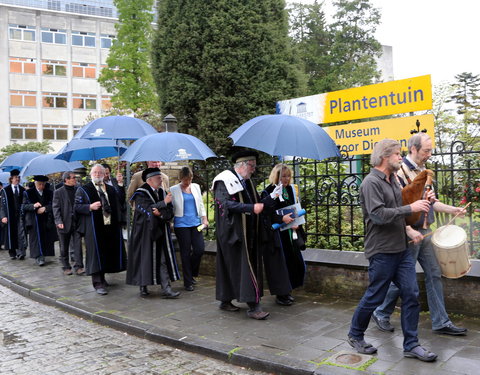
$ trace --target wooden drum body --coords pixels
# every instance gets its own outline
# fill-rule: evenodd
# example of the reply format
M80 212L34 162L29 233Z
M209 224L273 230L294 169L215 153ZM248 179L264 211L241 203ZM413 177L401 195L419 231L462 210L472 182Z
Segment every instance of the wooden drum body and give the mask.
M469 258L468 248L467 235L464 229L455 225L449 225L438 228L432 235L432 244L435 251L435 254L441 268L442 274L444 277L453 279L462 277L470 271L471 265Z

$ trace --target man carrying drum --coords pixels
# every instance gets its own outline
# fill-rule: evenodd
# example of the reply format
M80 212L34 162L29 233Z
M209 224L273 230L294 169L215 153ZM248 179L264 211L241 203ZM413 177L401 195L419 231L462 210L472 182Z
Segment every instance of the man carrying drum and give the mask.
M458 214L465 215L465 209L448 205L433 199L426 220L422 215L418 222L411 226L407 226L407 234L413 241L409 247L414 259L418 260L424 272L425 284L429 309L432 322L432 329L435 333L451 335L466 335L468 329L455 326L449 318L445 308L441 275L441 270L435 255L430 236L426 236L432 230L428 227L434 222L434 211L454 215ZM432 155L432 141L429 135L421 132L412 136L408 141L408 155L404 157L400 169L397 174L405 184L410 183L422 171L426 169L425 164ZM383 304L376 308L373 314L373 319L379 329L386 332L393 332L394 328L390 322L390 316L393 312L400 292L396 286L392 283L389 288Z

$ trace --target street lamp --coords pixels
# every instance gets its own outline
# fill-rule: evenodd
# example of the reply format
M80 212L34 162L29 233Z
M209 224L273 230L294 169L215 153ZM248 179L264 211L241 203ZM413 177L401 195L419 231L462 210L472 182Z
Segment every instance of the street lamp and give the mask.
M176 117L171 114L167 114L163 119L164 124L165 128L165 132L178 132L177 121Z

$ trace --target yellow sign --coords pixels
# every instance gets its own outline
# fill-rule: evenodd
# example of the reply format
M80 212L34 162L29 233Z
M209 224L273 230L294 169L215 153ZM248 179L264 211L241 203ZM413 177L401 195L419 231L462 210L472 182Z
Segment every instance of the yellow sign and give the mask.
M411 131L417 130L416 121L420 121L420 131L426 130L434 143L434 117L431 113L430 115L414 116L360 123L336 126L324 127L323 128L340 148L342 153L348 153L349 156L355 155L368 154L372 153L374 145L380 140L387 138L398 140L402 146L402 150L407 150L407 141L412 136Z
M328 123L396 114L431 109L432 105L432 98L431 79L430 75L423 76L371 85L287 100L277 102L277 113L290 115L304 118L318 124Z
M423 110L427 110L432 108L432 103L431 80L430 75L413 78L394 81L333 92L327 93L324 111L324 118L323 123L327 123L395 114Z

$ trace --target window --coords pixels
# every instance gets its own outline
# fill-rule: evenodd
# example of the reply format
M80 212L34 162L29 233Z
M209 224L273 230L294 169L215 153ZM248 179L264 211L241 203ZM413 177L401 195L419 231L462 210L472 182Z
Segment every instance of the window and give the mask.
M43 139L48 140L67 140L68 138L68 127L65 125L43 125Z
M76 31L72 31L72 45L78 46L91 47L95 47L96 45L95 33L80 32Z
M107 96L102 96L101 102L102 108L102 110L108 111L109 110L112 108L111 97Z
M42 28L41 36L42 38L42 42L45 43L62 44L66 44L67 37L66 30L58 29L46 28Z
M67 62L65 61L42 60L42 74L45 75L66 76Z
M67 94L65 93L43 93L42 102L43 103L43 107L48 108L67 108Z
M97 106L96 95L77 94L73 94L73 109L80 109L93 110L97 108Z
M73 135L75 135L81 130L83 126L81 125L73 125Z
M108 48L106 49L111 48L114 37L115 36L111 35L101 34L101 48Z
M72 62L72 76L75 77L87 78L91 78L95 79L96 77L96 64L80 63L76 62Z
M9 38L14 40L31 41L35 41L35 27L31 26L19 25L13 24L9 24Z
M22 139L31 140L36 140L37 138L37 125L29 124L11 124L10 129L11 127L11 139L15 139L24 140Z
M10 93L10 105L13 106L20 106L35 107L36 105L36 92L34 91L29 91L11 90Z
M20 58L10 57L10 73L36 74L36 59L26 58Z

